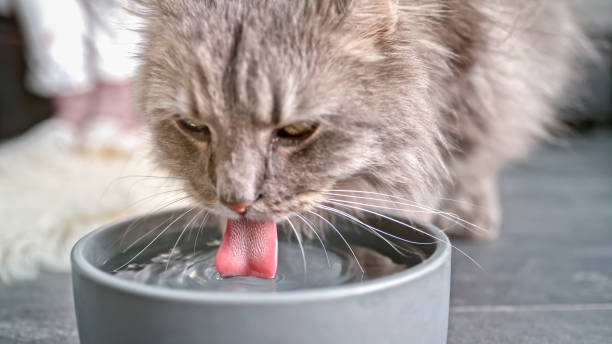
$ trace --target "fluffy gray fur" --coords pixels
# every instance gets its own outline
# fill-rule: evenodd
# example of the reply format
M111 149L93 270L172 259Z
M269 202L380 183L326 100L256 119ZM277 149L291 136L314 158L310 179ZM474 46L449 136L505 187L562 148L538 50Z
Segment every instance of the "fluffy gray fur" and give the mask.
M563 1L504 0L142 0L146 42L139 77L140 106L153 133L158 160L174 175L185 179L188 192L213 213L228 217L238 216L220 205L219 201L255 201L245 215L252 218L277 218L306 211L328 198L321 190L338 189L370 190L400 196L449 211L495 234L500 218L496 189L497 170L506 162L524 154L552 123L556 106L565 86L574 79L575 60L589 46ZM278 128L301 121L321 123L315 134L297 145L282 145L276 136ZM179 118L189 118L210 128L210 136L200 140L176 124ZM448 228L457 224L442 219L438 222Z

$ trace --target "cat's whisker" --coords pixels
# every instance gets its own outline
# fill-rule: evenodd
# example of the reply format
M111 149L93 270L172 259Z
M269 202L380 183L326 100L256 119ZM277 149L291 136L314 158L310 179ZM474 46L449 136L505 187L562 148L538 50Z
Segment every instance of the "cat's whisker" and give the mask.
M169 257L167 262L166 263L165 270L166 272L168 268L172 259L172 257L177 246L186 230L188 229L198 216L202 214L204 211L204 209L202 209L192 217L192 219L187 223L186 224L183 229L180 233L172 249L171 249Z
M155 185L155 188L159 189L172 187L174 188L179 187L183 187L182 183L174 182L170 184L167 182L170 180L166 180L159 184L160 185ZM133 190L136 186L138 184L144 182L144 180L133 182L128 189L128 193L131 194Z
M126 252L135 245L150 234L154 232L159 228L169 222L169 219L166 219L136 239L129 245L125 248L121 250L122 254ZM120 249L122 243L120 243ZM126 234L125 232L124 235ZM123 237L122 240L123 242Z
M332 212L349 218L361 225L380 234L387 236L406 243L418 245L428 245L435 244L437 242L426 243L413 241L394 235L367 224L359 220L355 217L347 213L335 208L321 205L316 208L327 210ZM335 204L337 203L332 202L328 202L331 204ZM417 228L412 228L415 229Z
M396 223L404 226L424 235L432 238L440 242L442 242L448 245L459 252L467 258L478 267L482 270L484 270L480 264L465 252L451 244L451 243L445 240L442 240L433 235L415 227L407 224L401 221L385 215L363 208L341 204L335 204L338 206L344 207L365 212L381 217ZM329 209L335 209L333 208L324 206L320 206Z
M439 215L447 215L446 213L440 210L423 205L416 202L401 198L404 202L395 201L388 199L359 196L353 195L349 192L359 192L358 190L354 191L334 190L335 192L322 191L322 194L333 196L337 196L365 200L370 200L380 202L392 203L411 207L416 208L421 210L425 213L433 213ZM375 193L381 196L389 197L392 195L381 194ZM339 192L346 192L350 194L341 193ZM410 212L416 212L415 210Z
M189 237L187 238L188 242L190 240L195 228L197 228L196 235L194 242L193 254L192 257L195 257L196 253L197 240L199 235L200 231L206 223L208 219L208 217L210 213L204 209L201 210L205 212L205 214L203 217L203 219L199 225L195 227L191 227L190 231L189 232ZM183 273L184 273L186 269L190 268L193 264L190 265L186 264L184 266Z
M193 253L195 256L198 239L198 238L201 232L205 226L209 218L210 213L207 212L205 216L204 217L202 222L198 228L194 242Z
M405 212L416 213L423 212L428 213L432 213L432 212L426 211L409 211L402 208L392 207L387 207L378 205L374 205L365 203L350 201L343 200L339 199L329 199L326 201L332 201L339 202L344 204L348 204L365 206L373 208L392 210L397 210ZM474 231L474 229L467 227L462 227L469 231ZM460 225L457 221L450 220ZM433 213L439 214L435 212L433 212Z
M351 215L338 209L327 207L324 208L320 207L320 209L326 210L337 215L343 216L367 230L371 233L377 236L390 246L393 250L405 258L406 254L401 251L404 250L408 252L412 252L411 250L402 247L393 243L387 239L379 233L383 233L386 235L405 242L417 245L429 245L437 243L435 242L429 243L415 242L400 238L393 235L385 232L377 228L363 222Z
M104 191L102 192L101 197L104 197L110 188L115 184L123 180L133 178L139 178L139 180L135 181L130 187L130 191L134 186L134 185L145 180L146 180L148 179L146 178L160 180L158 179L165 180L179 180L184 181L185 179L180 177L166 176L158 176L138 175L135 175L131 176L124 176L116 178L110 182L109 183L106 187Z
M154 232L160 227L164 225L165 223L169 222L171 218L168 218L153 228L148 231L147 232L136 239L129 245L124 249L123 248L122 253L124 253L140 242L140 241L146 237L150 234ZM174 213L171 214L174 215ZM124 235L126 234L125 232Z
M165 228L142 249L134 256L132 258L122 265L112 271L116 272L128 265L136 259L143 253L155 242L175 223L187 214L197 208L193 207L185 212L181 215L168 224Z
M348 242L336 227L329 221L319 214L312 211L308 211L309 213L318 217L328 224L339 236L346 245L350 251L354 258L362 274L365 274L365 272L357 257L357 256Z
M327 261L328 267L331 267L331 265L326 247L322 239L315 229L313 224L304 217L298 214L294 214L296 216L302 220L311 230L315 235L319 241L324 251L325 256Z
M302 242L301 238L297 230L289 218L284 219L288 222L292 229L297 239L302 256L304 273L306 276L307 272L307 266L304 248Z
M392 203L412 207L423 210L423 212L438 215L451 221L464 228L466 228L464 224L459 222L467 222L455 214L450 213L424 205L418 203L401 197L379 193L373 193L373 194L385 197L390 197L402 200L403 202L395 201L388 199L375 198L371 197L357 196L349 194L326 192L322 193L334 196L338 196L366 200L370 200L380 202ZM370 192L355 190L351 191L343 190L333 190L337 192L371 193ZM478 229L484 230L475 225L469 224Z
M142 216L131 223L128 227L124 232L119 242L119 247L121 247L126 236L134 229L135 229L135 226L147 218L146 216ZM170 206L178 202L182 201L186 199L192 198L192 196L188 195L187 196L176 199L165 204L155 209L147 214L148 215L152 214ZM125 250L129 249L129 247L122 251L125 252ZM144 235L148 235L148 233ZM129 246L133 246L133 244Z
M340 191L335 191L333 192L325 190L320 192L326 195L335 196L365 200L370 200L379 202L392 203L407 206L421 210L423 212L444 213L443 211L430 207L420 204L414 201L410 201L405 199L401 199L405 202L395 201L390 199L384 198L378 198L362 196L358 196L351 194L347 191L346 192ZM380 194L381 197L385 197L387 195Z
M337 212L329 211L337 215L341 215L344 216L350 220L359 225L366 230L379 238L389 245L392 249L400 255L404 257L406 256L396 245L387 239L378 232L378 230L374 230L374 227L368 225L360 221L354 217L347 213L339 211Z
M389 207L371 204L345 200L343 199L338 199L330 198L329 201L334 201L343 202L349 204L363 205L364 206L373 207L383 209L394 210L398 210L403 212L407 212L411 214L417 214L421 213L430 214L439 214L439 213L435 211L423 210L410 210L403 208L393 207ZM399 202L391 201L387 201L392 203L399 204ZM384 201L382 200L375 200L378 201ZM368 199L370 198L365 198Z
M156 193L153 194L136 201L132 203L127 205L126 209L129 209L141 203L156 197L167 194L182 192L184 192L183 188L179 189L175 189Z
M470 205L469 206L482 209L486 209L486 207L484 207L475 203L462 200L453 199L449 198L439 198L439 200L450 202L458 204ZM451 214L453 213L448 213ZM452 214L455 215L457 214Z
M463 219L455 213L447 212L424 205L412 200L397 196L388 194L374 192L362 191L355 190L351 192L362 193L370 193L381 196L388 197L406 202L415 206L430 210L434 212L438 215L451 221L467 229L466 225L470 226L474 228L483 232L488 232L488 230L468 221ZM453 200L447 198L443 200L453 201ZM461 201L455 201L456 202L463 202ZM468 201L463 203L469 203ZM462 223L458 223L458 221Z
M122 176L114 179L114 180L110 182L113 183L126 179L134 178L147 179L145 178L154 179L163 179L180 180L184 180L186 179L181 177L175 176L164 176L144 175L129 175L127 176Z
M423 205L411 200L401 197L393 195L370 191L352 190L335 190L323 190L322 193L334 196L351 197L361 199L366 199L384 202L395 202L399 204L416 207L417 208L431 211L436 214L460 225L461 227L466 228L465 225L468 225L483 232L488 232L488 230L461 218L457 215L452 213L446 212L427 206ZM388 197L402 201L403 202L398 202L385 199L371 198L367 197L350 195L350 193L366 194ZM349 193L349 194L341 194L343 193ZM462 223L457 223L458 221Z

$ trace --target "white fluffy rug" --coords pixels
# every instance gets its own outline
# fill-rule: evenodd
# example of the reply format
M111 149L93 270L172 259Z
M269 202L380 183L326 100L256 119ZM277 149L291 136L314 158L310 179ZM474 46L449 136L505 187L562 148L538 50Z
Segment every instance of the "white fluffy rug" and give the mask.
M91 126L84 136L77 140L70 133L65 124L55 120L49 120L37 126L24 135L0 145L0 217L2 221L0 229L0 280L6 281L34 278L41 268L57 271L67 271L69 267L69 252L74 243L86 233L99 226L121 218L151 211L181 196L178 185L170 179L152 178L143 176L164 176L162 172L156 171L148 156L146 135L117 135L118 129L111 124L101 122ZM180 202L171 206L181 206Z

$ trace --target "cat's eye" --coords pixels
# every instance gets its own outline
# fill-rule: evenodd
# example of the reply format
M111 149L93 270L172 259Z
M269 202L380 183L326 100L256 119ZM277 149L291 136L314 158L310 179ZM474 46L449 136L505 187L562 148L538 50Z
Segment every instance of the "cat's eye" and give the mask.
M287 140L292 141L299 141L304 140L311 136L315 132L318 127L318 123L308 122L299 122L281 128L277 131L277 135L279 139Z
M184 130L191 134L194 137L201 140L207 140L210 134L210 130L207 125L198 123L190 119L185 118L177 120L178 125Z

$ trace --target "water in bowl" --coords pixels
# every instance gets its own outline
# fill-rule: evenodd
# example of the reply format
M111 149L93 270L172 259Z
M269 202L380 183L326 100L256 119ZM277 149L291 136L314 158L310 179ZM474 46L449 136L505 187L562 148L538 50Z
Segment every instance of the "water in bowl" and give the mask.
M176 289L245 292L278 292L329 287L359 282L392 274L416 265L424 260L425 254L417 247L404 245L401 249L386 250L385 254L367 244L376 243L377 237L371 237L356 244L352 242L350 250L343 242L333 241L327 242L325 250L318 241L307 241L303 243L304 256L297 242L289 237L279 237L277 275L272 279L262 279L250 277L221 277L215 269L214 260L220 241L215 238L209 238L196 247L188 240L174 247L172 240L148 249L147 254L143 254L129 264L117 270L117 268L133 258L138 248L122 253L107 262L102 268L119 278L149 285Z

